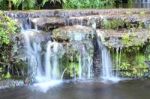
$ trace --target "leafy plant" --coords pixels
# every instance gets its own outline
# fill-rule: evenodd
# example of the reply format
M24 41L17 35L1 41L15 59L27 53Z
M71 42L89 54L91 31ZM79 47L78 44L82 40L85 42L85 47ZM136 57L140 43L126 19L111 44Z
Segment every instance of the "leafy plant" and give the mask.
M61 3L61 0L43 0L42 3L42 5L45 5L46 2L54 3L55 4L57 2ZM66 1L64 0L63 0L64 2Z
M7 0L0 0L0 8L1 10L5 10L8 9L8 5Z
M11 77L9 74L8 76L9 72L8 70L7 73L6 77L5 75L3 75L7 72L6 71L4 72L3 73L4 68L7 69L5 68L9 69L11 65L12 57L11 59L12 55L11 57L12 45L12 43L11 36L17 32L17 27L15 21L14 21L8 17L3 14L3 12L0 12L0 64L1 72L3 72L2 76L7 78L7 77Z
M124 26L124 21L120 19L114 19L110 20L104 19L102 23L102 27L106 29L119 29L119 28Z
M12 0L13 5L17 8L21 5L22 7L22 9L30 9L34 8L36 4L36 0Z
M64 5L63 3L64 8L110 8L114 7L115 0L93 0L95 1L91 0L63 0Z
M10 42L10 38L11 34L14 34L16 32L17 28L15 22L16 21L14 21L8 17L6 16L1 12L0 13L0 42L1 40L0 45L4 44L8 45Z

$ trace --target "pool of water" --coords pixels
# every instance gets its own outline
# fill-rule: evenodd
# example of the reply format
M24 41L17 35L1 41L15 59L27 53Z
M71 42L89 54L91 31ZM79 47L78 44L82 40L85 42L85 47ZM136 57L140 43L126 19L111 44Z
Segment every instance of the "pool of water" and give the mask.
M47 92L43 92L37 87L39 86L22 87L12 88L0 90L0 99L150 99L150 80L125 80L117 83L110 82L96 81L66 81L59 84L55 86L51 86Z

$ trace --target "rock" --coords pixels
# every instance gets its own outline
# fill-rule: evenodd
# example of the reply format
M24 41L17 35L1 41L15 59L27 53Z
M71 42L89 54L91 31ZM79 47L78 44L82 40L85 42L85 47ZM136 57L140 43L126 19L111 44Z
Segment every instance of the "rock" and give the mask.
M65 25L65 20L59 17L51 17L45 18L47 17L44 17L40 18L31 18L30 21L34 24L35 28L37 25L37 28L45 31L50 31L51 30Z
M65 41L77 41L88 40L92 40L94 37L95 33L94 29L91 29L93 28L77 25L73 26L67 26L56 29L52 32L52 37L57 41L62 41L60 42Z
M25 83L21 80L4 80L0 81L0 89L11 88L13 88L19 86L23 86L24 84Z
M67 22L67 25L78 25L79 24L85 26L91 26L91 28L93 24L96 24L96 27L99 28L101 27L101 21L103 20L103 16L101 15L89 15L87 16L72 17L69 17L67 20L68 24Z
M124 30L120 31L114 30L97 30L97 35L101 38L103 42L106 46L114 48L123 47L138 46L143 44L148 41L149 38L150 40L150 32L148 30L144 29L136 29L134 30Z

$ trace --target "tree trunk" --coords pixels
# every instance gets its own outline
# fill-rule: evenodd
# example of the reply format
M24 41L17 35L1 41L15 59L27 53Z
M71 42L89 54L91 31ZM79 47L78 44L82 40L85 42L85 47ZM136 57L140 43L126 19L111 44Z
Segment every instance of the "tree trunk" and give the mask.
M8 7L10 11L12 8L11 0L7 1L9 2Z

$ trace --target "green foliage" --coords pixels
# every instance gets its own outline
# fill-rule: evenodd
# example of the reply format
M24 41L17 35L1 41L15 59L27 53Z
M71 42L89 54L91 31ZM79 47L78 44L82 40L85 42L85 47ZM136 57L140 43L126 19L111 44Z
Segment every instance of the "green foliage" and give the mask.
M9 8L8 7L7 0L0 0L0 8L1 10L5 10Z
M74 78L74 77L78 76L79 68L79 53L75 50L74 49L69 47L69 49L63 56L59 61L61 65L62 70L63 72L66 68L67 69L64 74L66 76L70 78Z
M13 34L14 35L17 31L17 27L15 21L14 21L8 17L3 14L3 12L0 12L0 69L1 77L5 78L9 78L11 77L9 72L6 73L6 71L4 71L5 69L11 66L11 58L12 60L11 55L11 54L12 48L11 50L12 46L12 42L11 38Z
M127 32L122 38L122 43L127 46L133 45L132 44L133 40Z
M50 2L55 4L57 2L62 3L61 0L43 0L42 3L42 5L45 5L46 2ZM64 2L66 1L64 0L63 0Z
M128 0L128 7L133 7L133 5L135 1L136 0Z
M110 8L114 7L114 3L116 3L114 1L116 0L63 0L64 5L63 3L64 8Z
M17 8L21 5L22 7L22 9L30 9L34 8L36 4L36 0L12 0L13 5Z
M0 13L0 45L4 44L8 45L10 42L10 36L16 32L17 28L15 22L13 20L6 16L1 12Z
M120 19L116 19L110 20L104 19L102 23L102 27L106 29L119 29L119 27L123 27L124 25L124 21Z
M119 63L121 63L118 67L118 69L120 73L121 76L125 77L129 77L134 78L134 77L138 78L140 77L144 77L144 75L148 72L148 68L146 64L145 63L146 59L147 60L145 55L144 52L141 52L138 46L138 50L136 50L136 47L130 48L132 47L128 47L123 49L122 50L121 56L120 58L121 62ZM115 57L119 55L113 51L112 54L113 58L111 58L115 60L113 60L114 66L116 66L115 61L116 61Z
M22 7L22 9L36 9L37 7L37 5L41 6L40 7L45 5L48 2L53 3L55 5L56 2L58 2L62 4L64 8L113 8L115 4L115 0L93 0L95 1L91 0L42 0L41 4L37 4L38 3L37 1L39 0L10 0L10 2L8 5L9 0L0 0L0 8L6 10L8 10L9 7L7 6L12 6L16 8L14 9L19 9L17 8Z
M11 75L8 71L4 78L8 79L11 78Z

